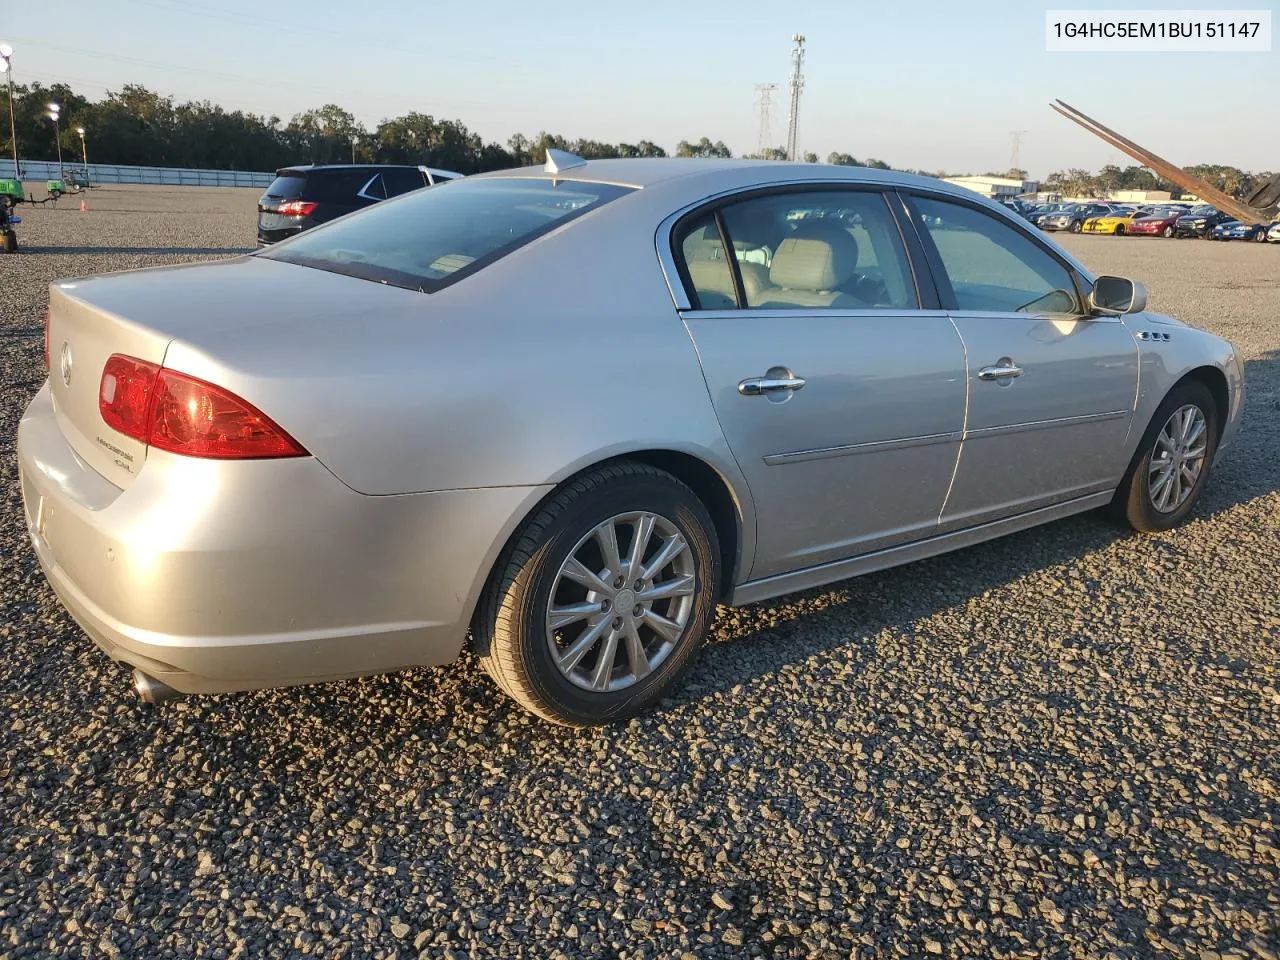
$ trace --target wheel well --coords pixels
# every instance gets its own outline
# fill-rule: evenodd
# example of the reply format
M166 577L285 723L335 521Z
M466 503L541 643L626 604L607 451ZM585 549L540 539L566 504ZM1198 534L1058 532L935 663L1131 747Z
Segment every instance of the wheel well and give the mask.
M1175 386L1190 380L1196 380L1204 384L1214 398L1216 411L1216 416L1219 438L1225 428L1229 414L1229 408L1230 400L1226 376L1218 368L1210 366L1203 366L1190 371L1181 378Z
M645 450L626 454L618 459L638 461L670 473L690 488L699 498L707 509L715 526L720 547L722 568L721 585L721 598L727 596L735 580L739 557L740 537L740 513L734 496L722 476L708 464L692 455L670 450Z
M640 462L669 473L688 486L707 508L715 528L720 547L722 571L719 601L728 596L735 581L739 559L740 537L740 511L729 486L715 469L695 456L671 450L654 449L631 452L589 465L564 480L537 502L512 532L497 554L481 588L480 600L472 610L472 620L479 615L483 605L483 597L502 570L504 561L512 544L517 540L529 518L566 483L583 474L620 460Z

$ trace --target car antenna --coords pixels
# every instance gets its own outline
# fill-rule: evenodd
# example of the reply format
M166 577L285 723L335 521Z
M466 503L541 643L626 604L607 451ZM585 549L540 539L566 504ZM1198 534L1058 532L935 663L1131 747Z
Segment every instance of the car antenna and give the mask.
M556 174L564 170L586 165L587 161L582 157L572 153L556 149L548 148L546 152L546 159L543 170L552 174ZM553 176L553 185L555 180Z

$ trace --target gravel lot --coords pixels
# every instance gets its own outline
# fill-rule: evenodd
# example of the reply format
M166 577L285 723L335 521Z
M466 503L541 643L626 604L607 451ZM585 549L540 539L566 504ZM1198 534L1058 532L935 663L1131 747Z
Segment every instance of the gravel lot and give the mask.
M58 277L233 253L253 246L254 191L104 187L79 200L22 209L24 254L0 258L0 637L4 658L0 734L0 957L578 957L1162 957L1276 959L1280 948L1280 249L1273 246L1077 236L1062 239L1094 267L1146 281L1154 307L1231 337L1248 360L1246 422L1190 524L1164 536L1132 537L1089 515L944 557L724 615L687 688L649 716L611 730L576 732L541 725L502 698L470 658L451 667L312 688L177 701L156 712L138 704L126 679L59 608L26 544L12 443L20 413L43 379L40 342L47 283Z

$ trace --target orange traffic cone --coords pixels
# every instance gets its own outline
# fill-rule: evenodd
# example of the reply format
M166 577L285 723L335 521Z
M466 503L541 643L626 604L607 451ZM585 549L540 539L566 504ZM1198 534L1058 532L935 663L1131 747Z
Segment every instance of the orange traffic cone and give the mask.
M87 207L86 203L84 199L82 199L80 205L80 212L87 212Z

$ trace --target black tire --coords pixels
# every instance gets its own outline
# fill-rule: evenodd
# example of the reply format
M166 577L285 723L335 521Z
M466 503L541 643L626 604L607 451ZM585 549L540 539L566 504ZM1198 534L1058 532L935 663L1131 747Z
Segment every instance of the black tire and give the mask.
M1113 231L1114 235L1119 236L1124 235L1126 231L1124 226L1122 223L1118 223Z
M1082 223L1079 221L1073 221L1070 225L1069 230L1073 233L1080 233L1082 230Z
M720 549L715 527L705 506L687 486L665 471L633 461L619 461L594 470L566 483L529 519L496 564L495 573L480 602L472 627L473 646L487 671L501 689L529 711L553 723L579 727L606 723L635 715L673 689L693 661L714 616L721 575ZM629 511L648 511L672 523L685 540L693 559L695 586L686 627L664 659L647 675L622 689L606 692L589 691L573 683L555 663L548 640L546 613L559 571L579 542L601 523Z
M1255 242L1266 242L1266 237L1267 231L1265 227L1256 231L1253 238Z
M1162 231L1162 236L1165 238L1169 238L1173 237L1174 233L1174 228L1167 225Z
M4 232L4 238L3 247L6 254L17 253L19 248L17 236L14 230L10 229Z
M1168 530L1182 523L1194 508L1208 479L1219 439L1217 405L1210 390L1199 380L1185 380L1172 390L1154 414L1110 506L1114 518L1141 532L1155 532ZM1148 482L1151 462L1158 436L1175 411L1191 404L1199 408L1205 419L1205 449L1203 465L1189 495L1176 509L1164 513L1156 507L1151 497Z

